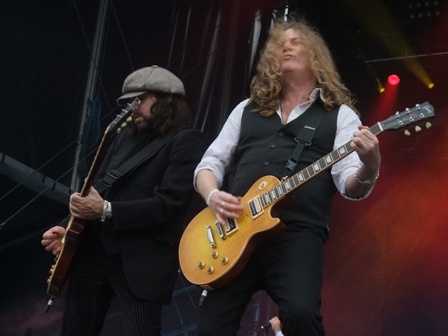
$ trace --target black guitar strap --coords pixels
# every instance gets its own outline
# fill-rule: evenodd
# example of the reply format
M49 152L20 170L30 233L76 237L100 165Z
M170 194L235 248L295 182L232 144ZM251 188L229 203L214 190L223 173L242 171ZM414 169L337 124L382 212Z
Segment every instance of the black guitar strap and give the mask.
M132 156L129 160L127 160L117 168L108 172L105 176L94 185L95 189L101 194L108 189L120 178L125 175L131 170L135 168L150 158L158 152L166 143L172 136L159 137L147 145L138 152Z
M293 139L297 144L292 154L288 160L284 169L283 174L284 177L288 177L290 173L294 171L300 156L305 146L310 146L316 130L320 123L322 119L325 112L320 110L320 105L314 104L309 108L309 110L313 109L315 111L310 111L307 123L300 131L298 135Z

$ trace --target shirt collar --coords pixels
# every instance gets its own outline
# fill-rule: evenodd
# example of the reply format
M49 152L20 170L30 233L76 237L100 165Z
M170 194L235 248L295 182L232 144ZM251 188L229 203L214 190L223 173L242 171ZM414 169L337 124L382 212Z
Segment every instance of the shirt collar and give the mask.
M320 98L322 102L325 102L326 99L324 98L323 91L321 88L317 87L311 92L310 96L310 101L314 102L318 97Z

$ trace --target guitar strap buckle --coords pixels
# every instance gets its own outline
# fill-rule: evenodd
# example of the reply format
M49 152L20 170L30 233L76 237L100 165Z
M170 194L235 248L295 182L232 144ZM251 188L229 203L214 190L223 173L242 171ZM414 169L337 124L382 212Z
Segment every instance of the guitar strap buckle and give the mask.
M297 163L297 161L291 156L288 160L287 165L286 163L285 169L291 172L293 171Z
M119 171L115 170L112 170L107 173L107 174L101 181L106 187L107 188L108 188L119 179L122 175Z
M299 143L304 146L310 146L311 144L311 140L308 141L300 138L299 137L295 137L294 140L298 145ZM314 134L315 129L311 130L307 128L306 130L309 130L311 132L308 136L312 137Z
M101 194L107 189L111 187L122 175L119 171L115 170L111 170L99 181L96 183L95 188Z
M115 180L116 180L122 176L122 175L119 171L115 170L112 170L107 173L108 177L109 176Z
M300 156L304 148L312 145L311 141L314 135L316 128L307 126L305 126L300 132L298 136L294 137L294 140L297 144L292 154L289 158L284 169L284 174L288 174L294 170L298 162Z

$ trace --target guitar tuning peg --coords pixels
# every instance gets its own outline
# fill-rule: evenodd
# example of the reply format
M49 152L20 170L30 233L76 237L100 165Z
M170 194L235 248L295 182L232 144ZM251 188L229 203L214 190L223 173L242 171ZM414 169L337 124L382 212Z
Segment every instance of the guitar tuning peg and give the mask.
M420 132L421 131L421 127L420 126L416 126L415 129L416 132Z
M408 131L410 130L405 130L404 133L406 136L410 136L412 134Z
M121 131L128 126L127 122L123 122L117 130L117 134L120 134Z
M426 125L425 125L427 129L428 129L433 125L429 122L426 122Z

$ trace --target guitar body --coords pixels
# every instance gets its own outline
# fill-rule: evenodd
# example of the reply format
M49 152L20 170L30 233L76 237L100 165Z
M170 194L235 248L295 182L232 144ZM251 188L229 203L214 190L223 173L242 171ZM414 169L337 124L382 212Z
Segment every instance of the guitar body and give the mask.
M47 281L48 285L47 292L50 296L58 297L61 293L62 288L69 275L70 267L74 258L79 239L85 227L86 221L72 216L69 222L63 239L61 245L61 251L55 258L55 263L50 270L50 275Z
M279 219L271 216L272 207L281 199L265 208L262 213L254 217L249 205L250 201L258 196L263 192L280 184L279 180L273 176L266 176L257 180L242 199L241 203L244 207L243 211L239 213L239 217L234 224L235 228L226 234L225 238L219 237L219 230L216 226L216 218L214 212L208 207L195 216L186 228L180 242L179 251L179 259L181 268L185 276L191 283L199 285L206 289L216 289L222 287L231 281L243 269L256 246L263 241L279 232L283 231L286 227ZM214 247L211 242L209 234L211 234L214 242Z
M329 153L292 176L281 181L273 176L266 176L259 179L249 190L240 203L245 207L236 221L226 220L231 229L225 229L217 223L215 215L212 210L208 207L201 212L189 223L181 239L179 247L179 256L180 266L185 276L190 282L208 290L219 288L227 284L239 274L246 264L257 244L265 240L286 227L278 218L272 217L273 210L279 211L278 207L280 200L283 206L284 201L291 192L344 158L352 152L351 139L343 145ZM389 118L370 127L370 131L376 135L387 130L401 129L406 126L434 116L434 110L430 103L426 102L401 112L397 112ZM430 123L426 122L426 128L432 127ZM422 128L416 128L417 133Z

